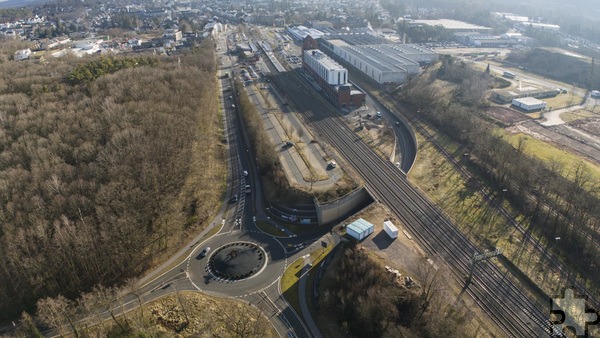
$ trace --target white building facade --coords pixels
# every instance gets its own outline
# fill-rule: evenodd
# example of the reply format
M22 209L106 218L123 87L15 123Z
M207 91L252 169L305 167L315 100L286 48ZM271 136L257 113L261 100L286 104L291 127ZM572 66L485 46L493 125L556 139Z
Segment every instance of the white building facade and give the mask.
M309 67L325 81L331 85L345 85L348 81L348 71L332 59L319 50L304 50L304 63Z
M532 97L525 97L523 98L513 99L512 104L512 105L522 109L526 111L532 111L541 110L545 108L546 106L546 102L537 99Z

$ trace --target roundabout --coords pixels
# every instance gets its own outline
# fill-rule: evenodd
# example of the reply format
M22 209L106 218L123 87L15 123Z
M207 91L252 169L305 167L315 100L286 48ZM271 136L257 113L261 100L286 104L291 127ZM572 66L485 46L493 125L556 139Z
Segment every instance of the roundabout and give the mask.
M223 295L235 297L243 297L260 291L276 283L284 271L287 264L287 257L285 249L277 239L256 231L232 231L218 234L199 244L188 259L186 271L192 283L197 290L215 295ZM199 254L202 248L211 247L216 249L210 255L203 257Z
M252 277L262 272L267 263L267 257L265 252L261 247L254 243L248 242L232 242L224 245L216 249L214 253L209 257L207 265L207 271L215 277L225 281L241 281Z

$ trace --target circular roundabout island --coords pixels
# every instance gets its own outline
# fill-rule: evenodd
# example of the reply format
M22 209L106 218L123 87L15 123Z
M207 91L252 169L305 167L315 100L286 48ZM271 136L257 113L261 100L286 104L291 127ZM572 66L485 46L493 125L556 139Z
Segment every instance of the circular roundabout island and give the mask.
M247 242L233 242L222 246L216 249L212 255L208 258L207 271L217 278L227 281L241 281L259 274L267 264L267 256L264 250L259 246L253 243Z

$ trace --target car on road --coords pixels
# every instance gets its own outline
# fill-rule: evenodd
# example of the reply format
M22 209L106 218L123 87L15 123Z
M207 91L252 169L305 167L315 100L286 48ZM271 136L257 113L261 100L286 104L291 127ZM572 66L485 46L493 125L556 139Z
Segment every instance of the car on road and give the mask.
M231 197L230 202L233 203L237 202L238 200L238 196L236 193L235 195Z
M250 194L251 192L251 187L250 185L246 185L245 188L245 192L246 194Z
M400 122L398 121L396 121L395 124L396 126L400 126Z
M248 171L244 170L243 172L243 176L246 177L248 176Z
M376 114L377 118L381 118L382 117L382 113L379 111L377 111Z
M235 104L231 104L231 108L234 109L235 108Z
M199 257L202 258L206 256L210 251L210 247L207 247L205 248L200 252Z

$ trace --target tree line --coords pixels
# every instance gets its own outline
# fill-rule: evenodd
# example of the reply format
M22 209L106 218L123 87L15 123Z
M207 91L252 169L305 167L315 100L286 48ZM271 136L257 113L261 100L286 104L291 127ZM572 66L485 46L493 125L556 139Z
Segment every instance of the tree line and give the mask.
M265 316L257 309L237 300L223 299L216 301L211 297L177 290L173 293L148 302L138 287L138 280L128 279L120 287L105 287L97 284L92 290L82 293L75 301L62 296L40 299L36 315L32 316L24 312L14 332L15 337L41 338L45 335L76 337L143 337L192 336L201 332L205 335L226 332L228 337L272 337L272 327Z
M333 262L325 278L331 280L323 283L329 286L323 292L322 309L335 323L344 336L349 337L461 337L470 335L463 322L472 315L465 308L451 309L447 303L445 286L443 282L443 271L434 269L426 260L413 262L416 282L409 288L404 285L404 281L389 273L360 246L352 244L341 251Z
M219 145L222 132L215 95L214 57L212 48L200 48L178 59L165 57L158 63L123 69L74 86L64 79L76 68L89 65L89 59L64 58L45 61L9 62L0 63L0 201L0 319L13 318L25 309L32 312L37 299L62 295L72 300L98 283L109 286L141 273L163 254L175 250L188 233L205 222L218 204L226 165L223 150ZM118 61L126 64L128 56L120 56Z
M557 159L547 162L526 154L527 144L522 140L515 146L495 131L498 127L481 112L485 109L484 95L478 102L467 98L479 96L482 88L471 86L471 82L481 81L482 74L473 70L465 71L463 63L444 58L440 68L410 82L400 95L401 99L420 110L420 116L463 146L458 150L469 155L463 158L471 168L496 190L507 189L506 196L518 213L525 216L524 224L530 224L532 230L544 240L550 250L556 249L578 276L590 282L596 289L600 281L600 271L595 268L600 257L600 202L598 196L600 182L591 175L589 168L582 163L569 164ZM454 89L446 95L440 94L439 85L432 85L440 77L454 82ZM557 237L567 239L563 241L555 241ZM448 74L463 74L455 77Z
M555 52L540 48L535 48L524 51L516 52L511 52L505 60L530 69L535 73L567 83L578 84L588 89L596 89L600 88L600 67L596 64L596 60L592 58L591 62L586 60ZM597 57L599 55L596 50Z
M127 68L143 66L155 66L159 59L152 57L135 57L127 58L101 57L100 59L78 65L71 71L67 78L71 84L77 84L94 80L104 75L116 72L116 71Z

